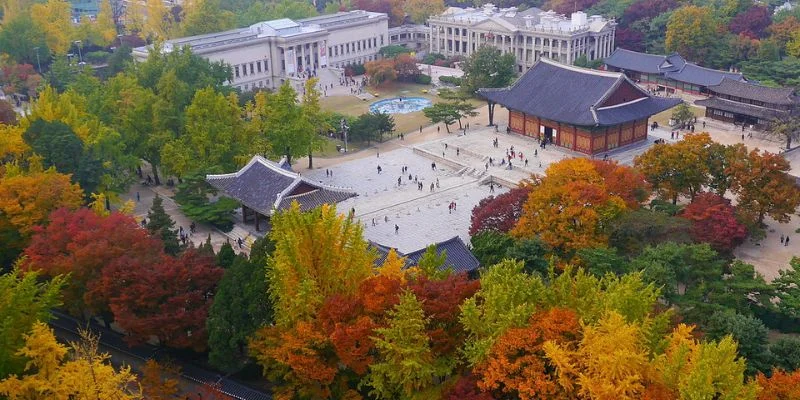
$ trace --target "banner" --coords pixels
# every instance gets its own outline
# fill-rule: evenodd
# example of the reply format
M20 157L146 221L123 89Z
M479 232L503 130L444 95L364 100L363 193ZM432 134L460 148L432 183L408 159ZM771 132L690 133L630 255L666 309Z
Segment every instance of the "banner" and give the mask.
M320 67L322 68L327 67L327 48L326 43L321 43L318 45L319 49L319 59Z
M286 74L296 74L296 68L295 64L296 62L294 49L286 49L284 54L286 67Z

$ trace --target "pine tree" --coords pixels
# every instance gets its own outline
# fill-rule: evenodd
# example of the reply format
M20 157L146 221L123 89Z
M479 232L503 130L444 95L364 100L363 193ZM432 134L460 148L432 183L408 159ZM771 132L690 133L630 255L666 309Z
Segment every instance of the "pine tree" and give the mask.
M236 254L232 246L229 242L225 242L221 247L219 251L216 256L217 265L222 268L228 269L234 262Z
M178 240L174 227L175 223L166 212L163 206L163 201L160 196L156 195L147 217L148 221L146 228L152 235L162 240L165 252L172 255L176 255L181 250L181 246Z

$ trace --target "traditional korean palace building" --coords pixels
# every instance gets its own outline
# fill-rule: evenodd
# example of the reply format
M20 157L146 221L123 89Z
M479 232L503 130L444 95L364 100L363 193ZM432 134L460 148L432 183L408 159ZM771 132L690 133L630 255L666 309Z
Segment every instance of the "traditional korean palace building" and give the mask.
M297 201L303 211L309 210L324 204L334 204L358 195L352 191L315 182L291 171L286 163L274 163L260 156L254 156L247 165L235 173L216 175L206 175L206 182L226 195L238 201L242 207L243 222L247 223L253 220L257 231L260 231L260 222L268 218L278 211L287 209L293 201Z
M459 273L465 272L469 274L476 274L479 267L480 263L467 246L458 235L452 238L435 244L436 252L440 257L444 252L445 259L441 269L450 269L454 272ZM376 267L382 265L388 255L390 250L395 250L397 255L406 259L406 268L418 265L420 260L427 250L427 247L408 253L403 253L395 248L379 244L374 242L370 242L369 247L374 250L378 254L378 258L374 262Z
M736 81L744 81L742 74L722 71L707 68L688 62L678 54L674 53L666 56L642 53L618 48L604 61L605 70L622 72L641 86L651 86L656 90L661 90L671 93L678 91L697 95L708 94L708 87L720 84L725 78Z
M800 99L792 88L772 88L752 83L727 79L723 79L720 84L707 87L712 97L696 101L695 104L706 107L705 116L714 119L736 124L752 125L759 128L766 128L772 120L785 116L800 114Z
M550 60L542 59L517 80L513 86L500 89L479 89L478 93L488 101L490 106L490 124L493 123L493 105L498 104L509 110L509 131L527 136L541 138L556 145L585 154L596 154L647 139L648 117L678 105L682 100L675 98L653 97L636 85L623 73L593 70L560 64Z

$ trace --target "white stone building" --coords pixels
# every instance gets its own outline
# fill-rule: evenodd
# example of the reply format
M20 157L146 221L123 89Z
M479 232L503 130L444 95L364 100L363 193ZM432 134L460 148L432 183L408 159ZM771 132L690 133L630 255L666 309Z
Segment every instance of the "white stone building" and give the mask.
M543 56L562 63L571 64L582 55L586 55L588 60L602 59L610 55L614 49L616 22L597 15L588 16L582 11L575 12L568 18L553 11L543 11L535 7L520 12L516 7L499 9L492 4L485 4L481 9L450 7L443 13L427 20L430 28L429 45L430 52L453 56L457 55L468 56L484 44L492 45L505 53L510 52L516 56L518 72L524 72Z
M301 83L302 78L333 68L342 68L347 65L377 60L379 48L388 45L388 15L358 10L309 18L301 20L282 19L257 23L249 27L222 32L169 40L163 46L163 52L189 45L193 52L212 61L222 61L232 66L233 74L231 84L244 91L248 91L260 88L276 88L288 79ZM148 53L148 46L133 49L133 56L138 61L146 60Z

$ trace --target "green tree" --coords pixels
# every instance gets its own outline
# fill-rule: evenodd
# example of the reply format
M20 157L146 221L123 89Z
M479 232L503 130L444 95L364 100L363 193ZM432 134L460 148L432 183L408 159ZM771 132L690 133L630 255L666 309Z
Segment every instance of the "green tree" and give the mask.
M677 52L688 59L697 62L704 62L707 58L709 50L718 38L717 27L712 8L691 5L687 5L673 12L667 25L665 46L668 52Z
M491 230L483 230L472 236L470 241L472 249L472 252L479 261L482 266L487 267L500 262L505 257L506 253L514 244L514 240L507 234Z
M478 115L473 106L468 101L470 96L462 91L456 91L445 88L439 91L439 96L447 101L446 103L458 112L458 117L459 127L463 128L461 119L467 117L473 117Z
M516 76L515 66L516 62L514 55L511 53L502 54L500 50L492 46L484 45L471 54L470 57L463 62L462 67L464 74L462 81L462 89L472 96L479 88L501 88L510 85L513 80Z
M643 272L645 279L663 288L664 297L673 303L682 303L687 304L687 300L702 301L709 282L720 279L722 275L724 262L708 244L689 245L666 242L653 247L648 247L637 257L631 261L631 269Z
M610 248L587 248L578 250L576 256L579 261L579 265L583 266L587 271L596 276L602 277L609 273L617 275L622 275L629 272L628 262L626 258L618 254L618 250L612 247Z
M302 117L312 129L303 133L302 138L304 142L304 147L307 152L309 169L313 169L313 152L320 150L325 142L323 135L331 128L324 116L319 103L320 93L317 88L318 78L309 78L305 83L301 107L302 113Z
M445 124L447 133L450 133L449 125L461 119L461 113L455 105L451 103L437 103L429 107L428 107L423 110L424 115L428 118L435 124L441 122Z
M309 144L314 142L308 135L317 135L314 127L303 113L303 109L297 100L297 94L287 80L275 93L260 93L256 94L256 100L251 121L251 129L255 134L256 149L263 153L267 153L275 157L286 156L289 162L294 158L309 155Z
M236 209L240 206L237 201L225 196L218 196L218 191L205 181L205 176L200 174L188 176L183 178L183 182L178 185L178 190L174 199L180 206L183 213L191 220L197 222L210 224L226 232L231 230L233 226L233 215ZM213 196L217 198L213 202L209 199Z
M683 102L676 106L673 110L671 117L674 120L679 124L685 124L691 122L695 116L690 107L687 103Z
M207 321L209 352L209 363L226 372L235 372L242 368L248 358L247 344L249 339L258 328L272 322L272 307L267 295L268 291L264 259L247 259L241 256L235 256L231 265L226 270L218 285Z
M446 255L446 251L438 252L435 244L432 244L427 247L425 252L418 262L417 266L425 277L431 280L439 280L446 279L452 272L452 267L445 264L447 256Z
M221 0L194 0L184 4L183 15L181 23L184 36L191 36L224 31L235 27L235 16L229 11L221 9Z
M21 374L27 361L16 352L23 347L25 340L24 335L28 333L37 321L46 322L51 316L50 309L61 305L60 291L65 282L64 277L59 275L44 283L39 283L39 275L36 271L23 274L16 266L11 272L0 276L0 379L5 378L13 374Z
M312 3L304 0L277 0L268 2L251 1L248 7L236 11L237 23L238 26L248 26L259 22L283 18L287 18L295 20L316 16L317 12ZM230 2L226 2L222 6L231 9ZM340 11L337 8L334 12Z
M741 357L746 360L747 366L746 373L752 377L758 372L767 372L771 370L773 359L767 345L767 329L759 319L729 311L719 311L711 315L705 329L708 338L712 340L720 340L729 335L738 343L738 352Z
M786 150L791 149L792 140L800 138L800 116L791 114L783 115L781 114L770 123L767 133L775 137L786 141Z
M514 259L524 263L524 271L529 274L537 273L543 276L547 275L550 265L550 257L552 250L547 244L537 237L532 238L517 239L510 248L506 250L505 258Z
M148 211L146 227L150 234L160 239L164 245L164 249L168 254L175 255L182 249L177 237L177 231L174 227L175 223L166 212L163 206L163 199L157 194L154 199L150 210Z
M774 367L782 369L785 371L794 371L800 368L800 339L792 337L786 337L777 340L769 346L769 350L773 357Z
M47 64L51 56L50 51L45 40L44 31L40 27L35 24L30 15L26 13L19 16L4 23L1 31L0 29L0 48L16 62L22 64L30 64L38 68L39 63ZM37 58L37 47L38 49L38 61Z
M779 277L772 281L772 286L775 288L776 294L779 299L778 306L781 311L786 315L796 318L800 317L800 257L793 257L788 268L779 271Z
M411 291L401 294L399 303L390 311L387 327L376 329L375 346L378 353L378 360L369 366L369 373L363 381L373 389L369 393L380 399L411 399L416 394L432 384L435 373L429 339L426 333L426 320L421 303Z
M236 254L230 242L227 242L222 244L219 251L216 255L216 264L220 267L226 269L230 268L233 264L236 258Z

